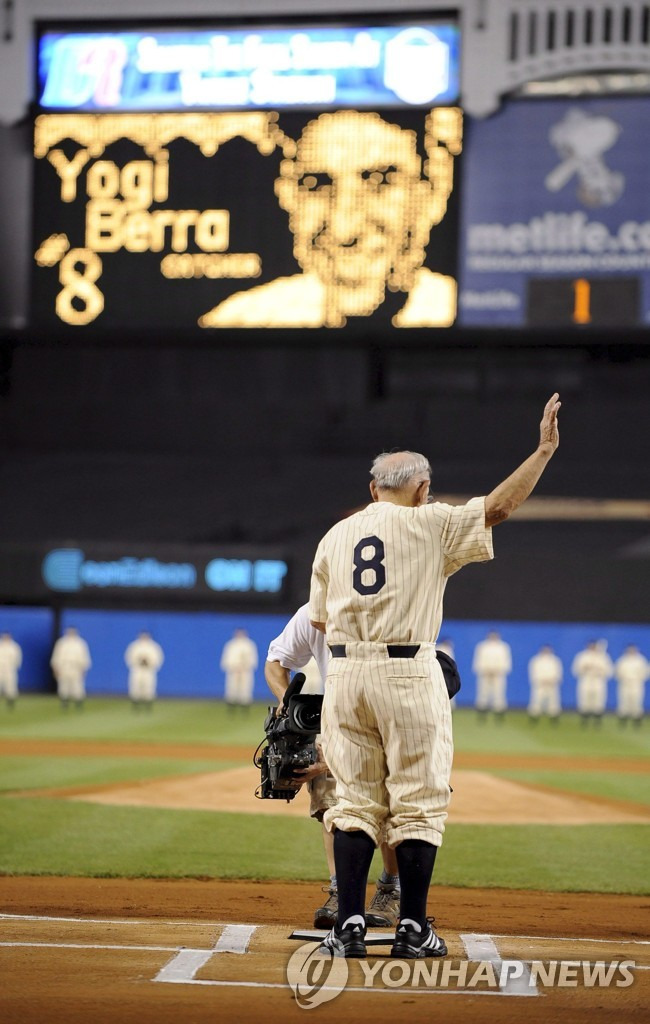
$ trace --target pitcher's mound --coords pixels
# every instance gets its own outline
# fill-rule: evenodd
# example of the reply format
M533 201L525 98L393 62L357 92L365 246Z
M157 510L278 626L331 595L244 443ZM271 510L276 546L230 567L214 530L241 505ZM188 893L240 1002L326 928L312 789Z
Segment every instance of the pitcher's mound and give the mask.
M505 779L481 771L457 770L452 775L453 793L449 813L450 823L485 824L585 824L650 823L650 810L596 798L551 791ZM123 784L93 790L53 793L71 799L97 803L259 814L287 814L305 817L309 812L309 796L304 786L292 802L256 799L255 791L259 783L259 773L252 765L225 771Z

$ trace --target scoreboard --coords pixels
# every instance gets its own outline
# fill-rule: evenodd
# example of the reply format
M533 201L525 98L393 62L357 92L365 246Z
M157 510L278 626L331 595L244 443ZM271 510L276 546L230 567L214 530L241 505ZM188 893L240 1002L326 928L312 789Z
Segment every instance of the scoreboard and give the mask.
M86 28L41 25L37 48L31 325L44 330L64 325L80 332L169 331L210 338L210 332L241 329L357 333L382 339L422 338L421 329L525 329L561 328L588 336L590 331L650 324L650 177L643 139L650 136L650 96L506 99L497 113L483 120L463 116L460 89L460 27L453 18L421 20L405 15L389 20L279 19L274 23Z
M467 124L461 221L459 322L468 326L594 327L641 326L650 323L650 172L645 144L650 128L650 97L620 97L616 98L508 101L495 116Z
M395 327L450 326L456 312L455 255L456 234L455 163L462 147L462 118L458 108L441 107L422 110L303 112L256 111L137 114L40 114L35 123L35 259L33 313L37 326L58 322L77 327L198 329L254 327L339 328L370 319Z
M155 329L195 331L248 328L353 329L355 324L386 329L452 325L456 316L457 165L462 149L462 116L458 105L458 28L453 21L415 22L409 18L386 24L293 23L280 27L114 30L75 32L44 28L40 34L34 148L34 260L32 312L34 326L63 324L80 329Z

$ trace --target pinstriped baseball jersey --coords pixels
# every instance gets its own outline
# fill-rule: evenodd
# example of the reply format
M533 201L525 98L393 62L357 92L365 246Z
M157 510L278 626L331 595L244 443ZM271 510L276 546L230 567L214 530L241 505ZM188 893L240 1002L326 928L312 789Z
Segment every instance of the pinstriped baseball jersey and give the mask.
M485 526L485 497L478 497L461 506L434 503L415 507L406 507L387 502L374 502L361 511L338 523L325 535L318 547L313 565L309 608L310 620L325 623L328 644L362 641L376 643L435 642L442 622L442 601L447 578L467 563L489 560L493 557L491 529Z

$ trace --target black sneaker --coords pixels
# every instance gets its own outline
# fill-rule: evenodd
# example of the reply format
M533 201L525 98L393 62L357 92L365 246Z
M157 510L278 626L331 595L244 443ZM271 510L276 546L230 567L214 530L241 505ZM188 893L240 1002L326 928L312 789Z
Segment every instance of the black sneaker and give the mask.
M364 958L366 954L365 936L366 930L365 924L355 924L341 930L336 923L317 950L319 954L328 955L341 958Z
M315 912L313 926L316 929L331 929L337 920L338 912L338 893L336 887L324 887L323 891L328 892L329 896L322 907L318 908Z
M419 932L415 929L405 924L400 924L396 930L394 943L391 950L391 956L404 959L417 959L429 957L441 957L446 955L448 951L444 940L436 934L431 922L434 919L427 919L427 928Z

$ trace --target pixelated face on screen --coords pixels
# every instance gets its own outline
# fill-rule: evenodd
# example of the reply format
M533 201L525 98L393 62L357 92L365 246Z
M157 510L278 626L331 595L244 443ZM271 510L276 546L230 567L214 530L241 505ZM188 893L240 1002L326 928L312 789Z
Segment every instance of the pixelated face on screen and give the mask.
M414 271L422 262L432 222L432 184L422 177L422 162L417 150L415 133L387 122L374 112L341 111L321 115L307 125L295 148L295 158L284 160L275 189L281 205L289 214L296 260L304 271L316 274L328 290L328 309L336 308L343 315L370 315L382 301L388 284L393 290L409 290Z
M257 112L95 116L80 114L38 116L35 126L36 171L34 312L40 323L55 319L76 326L187 326L198 323L201 328L344 327L350 320L377 317L397 327L450 326L456 311L454 216L446 220L430 249L430 230L445 217L454 182L454 162L462 147L462 115L456 107L396 115L342 110L312 116Z

